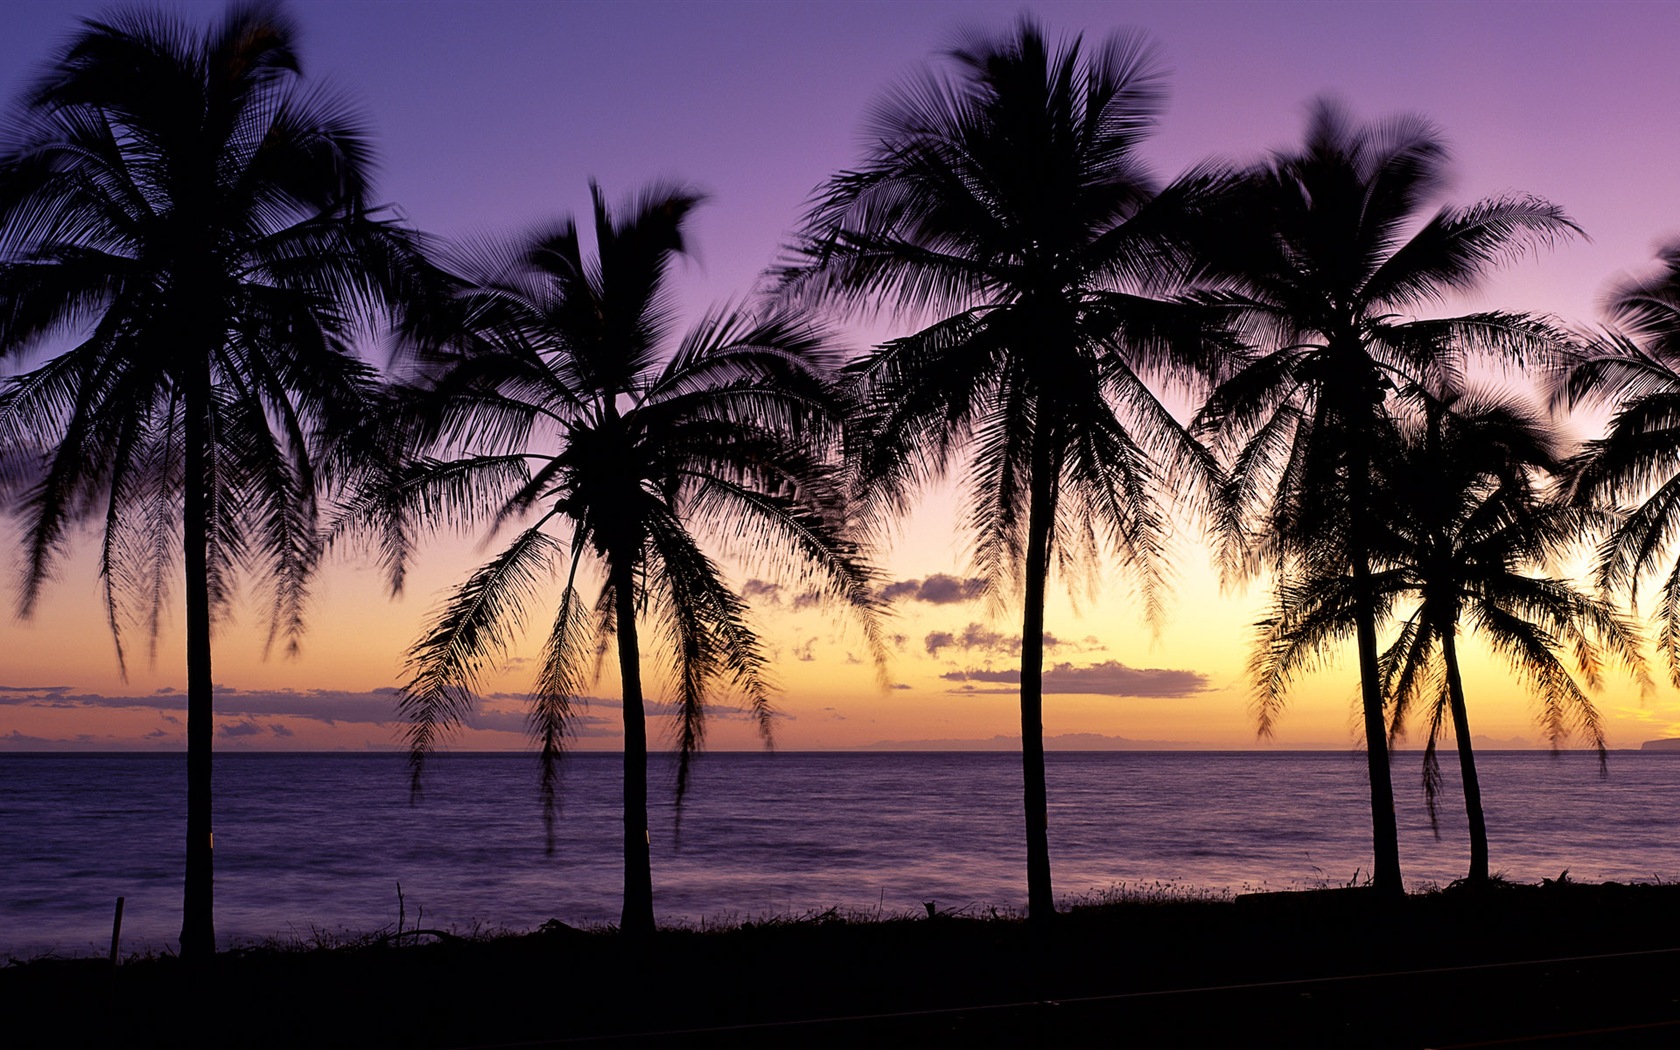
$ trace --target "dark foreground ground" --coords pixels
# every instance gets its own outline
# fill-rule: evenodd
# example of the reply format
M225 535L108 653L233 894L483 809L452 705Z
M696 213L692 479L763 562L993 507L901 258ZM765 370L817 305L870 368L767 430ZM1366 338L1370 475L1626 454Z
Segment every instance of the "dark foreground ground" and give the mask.
M376 937L338 949L257 950L221 955L207 972L188 971L173 957L128 961L114 971L105 961L44 959L0 968L0 1046L600 1046L1675 1047L1680 1046L1680 885L1551 884L1425 894L1387 905L1359 889L1213 900L1134 900L1074 909L1043 933L1012 920L947 917L861 922L817 918L719 931L664 931L643 945L552 924L547 932L490 940Z

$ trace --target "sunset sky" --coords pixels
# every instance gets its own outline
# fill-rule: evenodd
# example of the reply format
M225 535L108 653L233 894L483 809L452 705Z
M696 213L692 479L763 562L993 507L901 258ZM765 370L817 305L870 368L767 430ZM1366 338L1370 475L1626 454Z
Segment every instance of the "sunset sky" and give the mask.
M1589 236L1510 269L1442 309L1524 308L1591 325L1608 281L1649 268L1655 247L1680 235L1680 79L1672 67L1680 5L1651 3L822 3L410 3L293 3L307 78L332 82L362 105L381 155L380 195L417 227L444 237L516 232L537 221L586 212L590 177L617 200L654 180L683 182L709 194L692 227L696 259L678 267L674 282L690 318L707 305L746 295L789 236L812 189L859 156L859 130L870 103L969 28L998 32L1027 10L1057 35L1144 29L1170 75L1171 105L1146 153L1163 179L1211 156L1243 161L1298 142L1308 101L1328 93L1365 119L1416 111L1440 125L1455 154L1451 202L1522 190L1560 203ZM976 601L952 489L931 492L880 560L891 586L892 688L880 689L855 623L742 573L782 684L779 748L1010 746L1019 725L1011 676L1020 631L1018 606ZM1223 594L1198 536L1183 530L1170 618L1157 633L1141 621L1121 571L1075 594L1052 580L1045 727L1050 747L1352 747L1356 737L1354 658L1303 683L1273 740L1257 745L1243 670L1264 586ZM263 659L261 613L248 609L216 636L219 749L382 749L401 746L392 700L404 653L436 599L487 553L480 536L440 538L427 548L400 601L388 601L377 570L353 556L338 557L320 579L302 657ZM90 534L81 538L32 621L0 620L0 749L182 748L185 685L179 628L161 637L154 666L141 654L121 681L101 609ZM25 0L7 6L0 36L0 88L8 104L76 25L106 4ZM1487 748L1538 745L1528 702L1507 670L1478 654L1468 680L1472 725ZM1680 695L1666 685L1644 700L1626 677L1613 673L1598 700L1613 748L1680 733ZM456 748L524 747L522 706L536 639L503 672ZM579 740L581 747L617 747L616 681L608 668ZM755 747L751 724L720 699L710 746ZM844 330L855 348L895 331L892 318ZM202 21L222 8L208 3L157 5Z

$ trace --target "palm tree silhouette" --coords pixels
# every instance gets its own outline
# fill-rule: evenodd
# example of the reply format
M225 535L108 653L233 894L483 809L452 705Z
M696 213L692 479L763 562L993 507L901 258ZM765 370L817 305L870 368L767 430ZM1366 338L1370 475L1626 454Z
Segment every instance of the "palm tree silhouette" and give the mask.
M1376 633L1377 597L1372 584L1371 467L1390 392L1411 382L1432 386L1453 373L1468 350L1510 356L1553 351L1563 338L1546 320L1523 314L1487 312L1442 319L1405 320L1403 313L1436 304L1449 292L1473 285L1489 267L1578 231L1556 206L1528 196L1507 196L1421 214L1444 178L1446 151L1433 127L1411 116L1361 127L1329 101L1313 107L1304 146L1242 171L1228 188L1224 207L1209 210L1196 277L1215 289L1198 298L1227 308L1260 352L1210 397L1197 422L1232 464L1228 493L1226 567L1241 576L1272 566L1281 580L1325 575L1316 558L1338 558L1354 595L1363 720L1371 791L1375 889L1388 895L1402 892Z
M864 508L879 517L907 512L913 492L967 455L968 521L977 538L973 561L995 598L1018 584L1022 591L1021 711L1029 918L1042 924L1053 916L1042 720L1045 591L1053 563L1071 578L1089 571L1099 551L1118 551L1139 577L1147 618L1159 617L1166 519L1156 500L1160 476L1189 487L1209 484L1213 464L1144 381L1156 373L1186 383L1218 357L1201 311L1147 296L1182 268L1174 218L1204 183L1194 176L1161 192L1135 153L1161 108L1161 82L1144 42L1124 35L1087 48L1079 39L1053 47L1038 24L1026 18L1002 38L971 38L950 53L956 71L911 81L877 108L870 131L875 141L861 168L832 177L807 216L796 257L783 276L793 293L855 308L886 301L934 321L914 334L892 340L847 367L860 407L848 446Z
M1637 608L1640 585L1653 574L1663 573L1655 614L1658 624L1657 644L1674 683L1680 686L1680 558L1669 563L1676 523L1680 518L1680 474L1675 468L1680 439L1680 243L1659 252L1662 268L1652 276L1621 281L1607 299L1612 328L1587 343L1580 357L1558 375L1553 399L1568 406L1614 404L1615 410L1604 437L1589 441L1566 471L1569 497L1581 506L1638 504L1616 523L1599 549L1595 579L1605 591L1626 591Z
M422 445L432 452L395 485L374 487L359 510L363 526L399 538L385 547L397 565L406 554L401 523L527 522L500 554L477 570L449 597L409 654L410 677L401 694L415 774L441 734L460 723L474 696L481 670L510 646L545 574L562 566L565 581L531 698L531 727L542 748L545 792L551 802L554 772L580 699L611 637L616 639L624 709L624 932L645 936L654 926L647 812L647 744L640 620L651 620L675 662L679 805L693 755L702 746L708 699L719 683L739 692L769 743L773 717L766 655L747 618L748 609L698 536L864 612L864 628L878 657L882 647L873 623L873 577L844 533L843 492L826 457L837 438L825 374L831 358L815 328L783 313L756 318L729 311L706 318L671 351L668 269L685 248L684 227L698 196L655 186L617 217L591 185L597 258L586 259L573 222L462 257L459 315L466 345L442 366L430 388ZM603 585L592 602L579 595L579 573L589 561L598 567Z
M238 570L249 569L268 591L270 637L295 650L318 553L317 500L338 471L336 439L376 396L376 375L348 345L358 323L394 294L412 260L410 239L365 211L370 152L365 133L340 99L301 88L291 26L270 6L235 7L202 33L153 12L129 11L88 23L23 98L0 161L0 354L21 360L38 348L71 345L31 371L8 378L0 395L0 443L15 450L8 503L25 525L22 613L31 613L74 524L91 518L104 530L100 564L108 620L124 667L123 622L132 616L146 625L155 648L178 556L184 560L187 665L188 815L182 957L203 958L214 953L211 814L212 693L211 626L227 607Z
M1412 707L1423 703L1428 726L1423 782L1432 825L1436 819L1440 776L1436 743L1449 719L1458 752L1471 846L1467 883L1482 885L1489 881L1489 849L1457 643L1460 627L1472 629L1504 657L1539 704L1539 722L1555 750L1576 727L1605 760L1604 739L1595 708L1560 654L1568 650L1589 688L1598 687L1604 649L1645 679L1637 629L1606 601L1578 591L1569 580L1530 574L1573 548L1589 513L1541 498L1536 482L1560 465L1555 434L1516 401L1457 394L1438 399L1413 392L1423 406L1397 421L1372 462L1371 583L1381 620L1407 610L1378 665L1393 739L1400 736ZM1281 586L1272 616L1262 622L1252 666L1260 722L1268 727L1296 674L1315 665L1357 630L1357 604L1350 577L1334 559L1321 559L1317 570Z

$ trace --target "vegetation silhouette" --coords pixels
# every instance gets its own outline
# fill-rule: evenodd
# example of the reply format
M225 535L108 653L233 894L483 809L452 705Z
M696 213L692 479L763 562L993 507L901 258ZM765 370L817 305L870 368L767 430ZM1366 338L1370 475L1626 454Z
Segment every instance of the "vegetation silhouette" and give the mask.
M833 176L806 217L796 257L782 277L794 293L849 307L890 305L934 321L913 334L889 341L847 367L846 377L860 406L846 448L866 515L876 522L908 512L914 491L944 474L967 453L967 516L976 540L974 563L995 601L1018 585L1022 591L1021 708L1029 917L1040 924L1053 916L1042 720L1045 590L1053 565L1073 582L1094 572L1098 554L1116 550L1137 576L1147 619L1158 620L1168 523L1159 506L1159 481L1211 494L1216 485L1213 462L1145 383L1150 375L1185 384L1216 364L1221 343L1200 310L1148 295L1184 268L1175 217L1206 182L1195 174L1160 192L1136 153L1163 104L1161 79L1145 41L1120 34L1089 48L1079 38L1057 45L1029 18L1001 36L967 38L948 54L955 68L909 81L877 107L869 129L875 143L860 168Z
M1656 573L1665 572L1656 603L1657 645L1669 669L1670 681L1680 687L1680 558L1668 564L1680 515L1680 471L1675 470L1680 446L1680 252L1680 244L1670 244L1659 253L1661 268L1649 277L1625 279L1613 287L1606 301L1611 327L1586 343L1580 356L1554 378L1553 403L1566 407L1615 405L1615 411L1603 436L1587 442L1566 471L1568 497L1581 506L1609 504L1620 513L1597 550L1596 584L1606 592L1625 592L1636 611L1641 581Z
M371 155L365 131L341 99L302 87L292 27L272 5L234 6L202 33L157 12L131 8L87 23L20 100L0 160L0 355L15 359L72 344L36 368L7 378L0 392L0 444L7 446L7 507L21 517L26 541L21 612L32 612L75 523L92 520L102 531L100 567L107 618L125 667L124 624L140 622L156 644L179 560L184 563L188 767L187 854L181 955L197 960L214 954L211 826L212 624L230 605L237 573L248 569L268 592L269 639L295 651L321 546L317 517L323 490L343 475L347 450L336 439L378 399L376 374L351 351L349 338L418 273L409 235L370 216L366 203Z
M452 307L458 325L450 347L432 350L433 378L415 395L413 448L425 452L398 478L372 485L350 522L382 538L386 560L400 574L410 526L522 525L507 548L472 574L442 605L408 655L409 678L401 693L416 784L426 755L469 711L483 670L510 647L545 575L559 567L565 582L531 695L531 728L542 749L544 790L551 808L556 767L585 690L614 638L623 690L625 887L621 931L645 936L654 926L647 812L647 745L640 620L651 620L674 663L679 806L693 757L703 743L708 701L720 683L739 693L768 744L774 722L767 657L739 596L701 539L860 611L872 652L883 653L874 621L874 577L845 533L846 509L833 458L839 430L826 374L832 358L820 331L791 313L722 311L704 319L668 351L674 323L667 282L672 262L686 251L685 226L700 197L682 189L653 186L617 215L591 184L596 258L586 258L577 226L569 220L506 244L463 251L453 263L463 280ZM603 584L593 601L581 596L578 579L587 562L598 566Z
M1557 435L1520 402L1472 394L1427 395L1414 389L1405 400L1422 402L1390 422L1372 460L1371 585L1380 621L1398 620L1398 630L1378 663L1392 739L1400 737L1411 709L1422 703L1428 727L1422 779L1432 824L1436 822L1440 775L1436 743L1449 720L1458 752L1471 847L1467 883L1485 886L1489 880L1489 847L1457 643L1460 626L1473 629L1504 657L1534 697L1543 731L1555 751L1576 727L1599 754L1602 771L1606 746L1596 710L1560 653L1567 650L1589 687L1598 687L1604 648L1647 685L1637 629L1604 599L1582 593L1566 579L1531 575L1565 555L1576 542L1590 513L1542 498L1537 485L1560 464ZM1252 666L1262 730L1268 729L1297 673L1316 667L1357 630L1357 598L1342 559L1320 559L1307 574L1281 581L1272 613L1260 623Z
M1509 359L1556 352L1564 338L1547 320L1521 313L1485 312L1449 318L1406 320L1403 315L1472 285L1490 267L1579 231L1558 207L1518 194L1423 214L1445 177L1447 153L1436 130L1420 118L1402 117L1370 125L1357 124L1337 105L1321 99L1311 109L1304 145L1234 174L1222 205L1207 212L1195 278L1208 285L1197 301L1224 307L1258 353L1206 401L1197 422L1230 465L1224 557L1228 572L1245 577L1270 567L1281 581L1347 573L1354 607L1373 829L1373 886L1381 895L1403 893L1388 754L1377 629L1379 599L1371 578L1375 530L1371 475L1392 391L1412 383L1434 387L1461 367L1466 352L1484 351Z

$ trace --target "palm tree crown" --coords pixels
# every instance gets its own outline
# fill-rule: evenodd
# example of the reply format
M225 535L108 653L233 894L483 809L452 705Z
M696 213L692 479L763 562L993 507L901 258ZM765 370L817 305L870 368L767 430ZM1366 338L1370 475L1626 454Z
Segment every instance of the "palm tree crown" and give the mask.
M1414 392L1422 407L1395 420L1373 464L1372 588L1381 619L1399 618L1396 633L1380 659L1380 681L1388 705L1391 738L1401 735L1412 708L1422 702L1428 727L1424 761L1424 791L1433 823L1440 781L1436 743L1444 726L1451 724L1458 752L1471 840L1470 881L1489 879L1488 843L1457 644L1460 627L1472 629L1508 661L1537 704L1537 717L1554 750L1577 728L1604 760L1604 739L1594 706L1565 660L1572 658L1588 688L1598 686L1603 649L1644 677L1636 630L1608 602L1580 592L1566 579L1532 575L1570 550L1586 524L1584 512L1542 498L1536 484L1560 463L1555 435L1521 403L1472 395L1431 397ZM1274 614L1262 623L1253 665L1262 728L1269 725L1292 678L1355 633L1357 603L1347 574L1334 559L1324 559L1310 573L1282 585Z
M1227 565L1242 574L1273 565L1282 577L1319 572L1321 559L1336 558L1355 592L1364 726L1372 794L1374 881L1380 892L1402 892L1375 630L1376 597L1371 588L1371 468L1391 391L1411 383L1435 388L1455 375L1467 350L1515 355L1551 352L1562 339L1546 320L1521 314L1486 312L1442 319L1410 319L1405 314L1435 304L1448 292L1470 286L1492 265L1577 231L1557 207L1534 198L1514 195L1420 215L1444 179L1446 152L1434 128L1412 117L1369 126L1356 125L1336 106L1321 101L1312 112L1305 145L1236 175L1198 244L1198 278L1211 288L1200 299L1226 308L1259 352L1204 405L1199 424L1214 436L1232 465L1226 504Z
M1660 253L1662 268L1652 276L1625 280L1613 288L1607 304L1612 327L1588 343L1583 355L1559 375L1554 398L1568 405L1613 403L1617 406L1605 435L1588 443L1567 472L1570 496L1580 505L1608 504L1619 509L1634 504L1608 533L1599 551L1596 575L1601 589L1627 592L1637 604L1641 584L1652 575L1662 575L1655 613L1658 624L1657 647L1664 655L1672 681L1680 686L1680 559L1669 561L1680 516L1680 473L1674 468L1680 447L1680 245L1670 245Z
M865 612L865 628L874 647L872 577L845 536L841 492L825 459L834 439L824 346L816 330L782 313L756 318L728 312L708 318L668 349L673 320L665 298L668 268L684 247L684 222L699 198L685 191L655 187L617 217L592 186L597 259L586 259L572 222L461 260L465 283L457 301L464 344L422 394L422 446L431 452L394 485L375 487L358 513L377 528L395 565L407 554L403 521L524 523L507 549L477 571L449 598L409 655L411 676L401 695L415 766L468 708L482 667L510 644L543 575L558 567L566 579L532 694L532 728L542 747L547 786L580 699L609 637L616 637L623 688L626 741L626 886L623 929L646 933L653 925L646 814L646 747L638 621L649 620L674 659L680 802L691 757L702 744L708 698L720 683L740 693L769 741L772 719L766 658L742 600L700 539L801 579L804 584ZM591 602L578 593L580 571L593 562L603 585Z
M369 144L340 101L301 89L291 29L273 8L236 7L203 33L139 10L89 23L22 99L0 158L0 355L20 358L39 348L63 349L37 368L7 379L0 395L0 443L26 451L27 468L9 474L26 539L22 610L31 611L74 522L93 518L104 527L100 563L110 624L123 660L122 626L132 613L156 637L178 558L184 557L187 630L189 795L187 900L181 951L192 956L212 952L209 779L211 712L210 622L227 607L236 570L249 569L268 588L271 634L295 647L320 546L316 526L319 494L336 473L334 438L374 397L375 375L348 345L358 322L393 294L411 257L409 239L365 213Z
M1156 500L1161 475L1194 485L1208 462L1145 379L1189 380L1212 361L1216 347L1195 311L1148 295L1182 265L1173 217L1201 183L1193 177L1161 193L1136 153L1161 108L1161 83L1146 46L1123 35L1088 48L1079 39L1054 47L1030 19L999 39L971 39L950 53L955 72L912 81L878 106L870 131L875 141L862 167L833 177L806 218L804 238L785 277L796 292L852 306L883 301L934 321L854 362L847 371L861 408L848 445L865 508L876 514L907 511L912 493L967 455L967 499L977 567L996 595L1023 585L1022 723L1028 840L1029 912L1037 920L1053 915L1046 830L1041 718L1044 588L1052 561L1077 573L1103 550L1117 551L1139 578L1148 616L1158 615L1165 517Z

